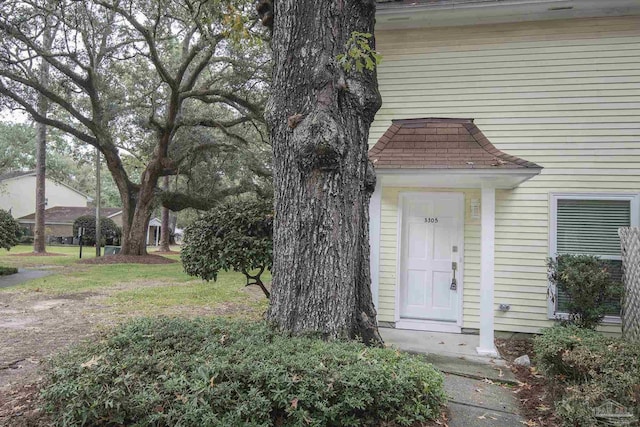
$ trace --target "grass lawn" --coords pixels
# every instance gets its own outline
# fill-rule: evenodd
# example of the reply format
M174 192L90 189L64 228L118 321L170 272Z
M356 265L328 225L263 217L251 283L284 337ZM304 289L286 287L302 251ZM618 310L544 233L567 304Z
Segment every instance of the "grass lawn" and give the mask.
M64 246L50 246L46 250L62 256L16 256L16 254L26 254L32 251L32 246L20 245L8 251L0 249L0 265L21 268L40 268L56 271L53 275L33 280L17 286L1 289L0 292L41 293L56 295L70 295L82 293L106 291L107 301L111 308L121 312L131 311L152 314L158 309L188 307L214 307L221 304L246 304L248 309L255 309L257 313L265 310L267 303L266 299L256 298L256 293L246 291L244 276L236 272L221 273L216 282L205 282L187 275L183 271L178 255L162 255L179 262L171 264L126 264L96 265L78 264L78 247ZM96 257L94 247L83 248L83 259ZM171 314L177 314L177 310L171 310ZM267 276L266 281L271 279Z

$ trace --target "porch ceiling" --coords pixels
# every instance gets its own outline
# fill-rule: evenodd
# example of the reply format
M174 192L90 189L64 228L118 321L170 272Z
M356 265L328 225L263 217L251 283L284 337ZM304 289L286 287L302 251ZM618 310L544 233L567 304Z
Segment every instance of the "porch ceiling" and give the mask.
M377 173L384 185L395 185L470 188L490 185L495 188L512 188L524 181L540 173L542 167L532 162L505 153L493 146L471 119L433 118L394 120L391 126L369 152L369 156L375 167Z

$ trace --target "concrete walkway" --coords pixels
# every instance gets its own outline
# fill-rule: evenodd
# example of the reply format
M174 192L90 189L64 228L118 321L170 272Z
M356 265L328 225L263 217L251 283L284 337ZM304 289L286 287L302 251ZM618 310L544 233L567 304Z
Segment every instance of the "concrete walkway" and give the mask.
M478 336L461 334L437 333L380 328L380 332L386 344L404 351L422 355L425 359L445 374L445 388L450 399L447 405L449 409L448 427L486 426L501 427L515 427L524 425L525 420L519 415L519 405L513 392L516 379L503 360L477 356L475 352L478 342Z
M29 270L19 269L18 273L6 276L0 277L0 288L3 288L15 286L31 280L43 277L50 275L54 273L54 271L46 270Z

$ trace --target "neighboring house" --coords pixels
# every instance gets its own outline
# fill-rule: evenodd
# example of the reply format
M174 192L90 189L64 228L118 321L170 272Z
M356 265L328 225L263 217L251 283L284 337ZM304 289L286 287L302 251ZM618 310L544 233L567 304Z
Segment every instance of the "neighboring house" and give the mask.
M72 243L74 238L73 229L73 223L79 217L88 215L95 216L95 207L75 207L59 206L45 210L45 222L46 236L54 240L60 240L60 243ZM161 220L155 217L150 220L147 232L147 245L153 245L158 246L161 234ZM121 208L101 208L101 217L105 217L113 220L118 227L122 227L123 223L123 213ZM16 219L18 222L32 234L35 226L35 214L34 213Z
M377 49L384 57L377 74L383 103L370 132L370 156L377 170L377 186L371 201L371 283L380 324L399 328L455 332L480 331L480 354L495 354L494 331L535 333L563 314L561 308L547 298L548 287L546 259L559 253L585 253L599 255L619 267L620 255L617 227L640 224L640 2L636 0L449 0L379 1L376 28ZM619 317L614 314L605 319L604 331L619 332Z
M36 171L28 171L26 172L12 172L0 176L0 208L11 212L14 218L18 218L35 212L36 184ZM92 200L90 197L66 185L48 178L46 178L45 187L45 192L46 208L61 206L84 207Z
M45 232L47 237L54 238L61 238L66 239L63 243L71 243L73 237L75 237L73 231L73 224L76 219L82 216L90 215L95 216L95 207L81 207L57 206L45 210ZM122 208L101 208L101 217L106 217L111 219L120 227L122 227ZM34 213L16 219L18 222L32 233L33 233L35 225L35 214Z

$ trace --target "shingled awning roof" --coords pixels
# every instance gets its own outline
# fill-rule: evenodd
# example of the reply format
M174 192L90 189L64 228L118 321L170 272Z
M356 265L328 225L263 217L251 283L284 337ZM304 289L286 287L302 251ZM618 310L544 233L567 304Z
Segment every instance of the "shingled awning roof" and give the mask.
M471 119L439 118L409 119L393 120L392 125L369 151L369 156L377 169L542 169L539 165L502 152L493 145L489 141Z

